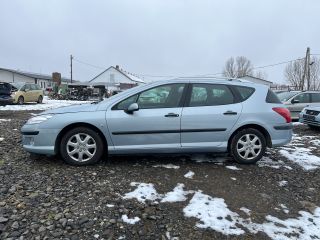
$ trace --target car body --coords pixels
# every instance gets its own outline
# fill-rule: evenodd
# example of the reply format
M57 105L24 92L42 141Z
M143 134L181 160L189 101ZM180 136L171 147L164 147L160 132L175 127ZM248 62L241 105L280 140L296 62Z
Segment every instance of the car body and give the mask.
M4 82L0 82L0 105L5 105L14 103L13 102L13 98L11 96L12 85L8 83Z
M279 98L285 105L289 110L291 112L291 116L293 120L298 120L299 118L299 114L305 107L310 106L315 106L320 105L320 92L318 91L290 91L286 92L280 93L278 95Z
M44 94L44 92L40 87L38 84L29 83L15 82L14 83L10 83L12 86L12 91L11 96L13 99L13 103L22 104L26 103L27 102L33 102L42 103Z
M23 138L22 142L25 150L34 153L51 155L59 153L69 163L79 165L90 164L98 161L73 161L68 154L73 151L85 151L84 143L92 137L90 146L103 145L103 151L109 154L156 153L217 152L230 152L239 163L253 163L261 158L266 147L282 146L290 141L292 136L292 125L289 111L283 105L273 92L263 85L244 82L240 80L182 79L156 82L132 88L96 104L86 104L55 109L46 111L31 119L22 128ZM261 145L259 152L252 153L248 152L254 148L252 141ZM252 156L243 161L237 157L238 149L240 154ZM233 148L236 143L239 149ZM254 154L259 155L253 159Z
M302 123L307 124L310 128L315 129L320 129L320 105L318 106L310 106L303 109L299 115L299 121Z

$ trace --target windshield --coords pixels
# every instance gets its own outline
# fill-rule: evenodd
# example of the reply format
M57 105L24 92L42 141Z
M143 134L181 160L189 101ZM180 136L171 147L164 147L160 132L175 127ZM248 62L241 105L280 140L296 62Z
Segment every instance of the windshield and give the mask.
M298 94L300 92L280 92L282 93L278 93L277 95L279 99L283 102L286 101L292 97Z
M10 83L11 85L15 87L15 88L19 90L19 89L25 84L20 82L16 82L14 83Z

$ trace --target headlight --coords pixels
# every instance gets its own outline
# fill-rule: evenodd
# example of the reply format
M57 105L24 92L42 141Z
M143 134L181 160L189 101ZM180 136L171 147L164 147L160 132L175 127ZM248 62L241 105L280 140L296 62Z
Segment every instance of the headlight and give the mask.
M45 121L53 117L53 115L39 115L41 116L37 116L32 118L28 120L26 124L37 124Z

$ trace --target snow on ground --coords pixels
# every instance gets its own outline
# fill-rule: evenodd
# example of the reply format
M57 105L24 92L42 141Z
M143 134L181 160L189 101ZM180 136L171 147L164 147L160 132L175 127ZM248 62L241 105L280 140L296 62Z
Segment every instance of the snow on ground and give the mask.
M111 208L115 206L112 204L109 204L105 205L109 208Z
M188 191L185 191L183 190L184 186L184 184L179 183L173 190L173 191L166 193L162 199L161 202L176 202L185 201L187 199L186 196L187 195L192 192Z
M157 192L155 189L153 184L149 183L141 183L133 182L129 185L133 186L137 186L137 188L133 191L125 194L123 198L126 199L136 199L140 202L144 203L146 200L150 200L153 201L161 197Z
M129 219L127 215L122 215L122 217L121 217L123 222L130 224L134 224L140 221L140 218L138 217L130 218Z
M278 183L280 187L286 186L288 183L287 181L283 180L284 181L279 181L279 183Z
M91 103L91 101L83 101L63 100L51 100L46 97L45 97L42 104L31 103L27 103L23 105L12 105L0 106L0 111L3 110L3 111L8 110L16 111L31 110L45 110L57 108L66 106L82 104L89 103Z
M178 169L181 167L176 165L170 164L163 164L161 165L155 165L152 167L161 167L169 169Z
M183 176L186 178L192 179L195 174L193 171L189 171Z
M273 239L287 240L310 239L320 239L320 208L316 207L313 213L303 211L299 211L299 216L295 218L281 219L270 215L266 215L264 223L257 223L253 222L250 216L252 211L242 206L240 210L247 214L248 218L243 218L237 213L229 209L223 198L219 198L204 194L200 191L187 191L183 190L184 184L177 184L173 191L163 194L158 194L152 183L138 183L134 182L130 185L138 187L132 192L125 194L124 199L137 198L138 201L143 202L148 199L154 202L159 199L165 202L187 201L186 195L194 193L192 198L189 202L187 206L183 208L183 212L186 217L193 217L198 219L196 226L200 228L209 228L226 235L240 235L245 233L245 230L255 234L259 232L263 232ZM283 212L289 213L289 209L283 204L279 204ZM122 221L137 221L137 218L129 219L125 214Z
M0 137L0 142L4 140L4 138Z
M236 181L237 179L233 177L231 177L231 180Z
M243 170L242 169L235 166L225 166L227 169L239 171L239 170Z
M12 120L10 119L0 119L0 123L3 122L8 122Z
M276 161L272 160L270 157L264 156L265 157L261 157L263 158L257 162L257 165L260 167L268 167L278 169L282 167L284 167L290 170L293 169L289 166L286 166L284 162L280 160Z

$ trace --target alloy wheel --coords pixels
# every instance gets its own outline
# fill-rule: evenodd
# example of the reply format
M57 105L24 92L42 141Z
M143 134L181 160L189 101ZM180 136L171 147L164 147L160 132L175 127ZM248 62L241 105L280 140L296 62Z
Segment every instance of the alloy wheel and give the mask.
M245 134L238 140L237 145L237 151L240 156L244 159L247 160L251 160L258 156L260 153L262 149L262 144L260 139L257 135L253 134Z
M88 161L93 158L96 152L97 148L96 142L95 141L93 137L86 133L77 133L69 138L69 139L66 146L69 157L78 162L83 162Z

